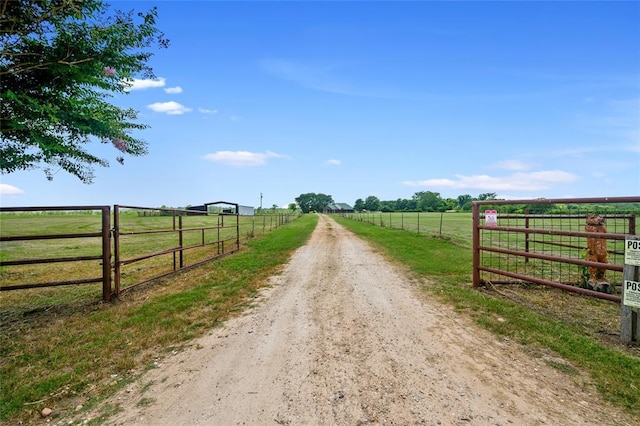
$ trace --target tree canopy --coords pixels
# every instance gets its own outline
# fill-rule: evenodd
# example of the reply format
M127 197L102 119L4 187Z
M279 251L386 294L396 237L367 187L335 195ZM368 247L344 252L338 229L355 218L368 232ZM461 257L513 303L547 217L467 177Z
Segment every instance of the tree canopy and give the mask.
M496 199L496 193L484 193L475 198L470 195L459 195L457 199L449 198L442 198L440 193L429 191L421 191L415 193L410 199L384 200L380 200L376 195L369 195L365 199L359 198L354 202L354 211L380 211L384 212L405 211L442 212L449 210L455 210L466 211L471 210L472 201L479 200L491 200ZM312 193L307 193L299 195L295 200L300 209L304 213L308 213L312 211L322 211L326 205L335 203L331 195Z
M300 208L303 213L308 213L312 211L322 211L325 206L334 202L332 196L320 193L308 193L302 194L294 199Z
M470 211L474 200L491 200L496 199L496 193L484 193L475 198L467 194L458 196L457 199L449 198L442 198L440 193L429 191L421 191L413 194L410 199L384 200L379 200L376 196L370 195L364 200L360 198L355 201L354 210L359 211L365 210L372 211L381 211L385 212L404 211L441 212L451 210Z
M371 195L367 197L366 198L364 202L364 208L367 210L371 211L375 211L379 210L380 205L380 201L378 197Z
M108 167L108 161L89 152L85 146L93 140L112 145L118 153L117 162L124 163L123 154L138 156L147 153L147 143L131 134L148 126L136 122L137 112L129 108L121 108L106 101L116 93L127 93L134 77L154 78L153 70L148 64L151 46L168 47L168 41L156 27L157 9L146 12L131 12L112 11L100 0L0 0L0 173L5 174L20 170L42 169L48 179L52 178L54 169L63 169L89 184L93 179L93 165Z

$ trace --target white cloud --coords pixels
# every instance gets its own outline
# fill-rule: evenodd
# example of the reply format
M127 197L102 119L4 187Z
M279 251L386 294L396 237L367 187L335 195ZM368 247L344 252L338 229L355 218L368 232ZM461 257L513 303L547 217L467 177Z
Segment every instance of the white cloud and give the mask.
M445 188L452 189L476 189L489 192L512 191L537 191L547 189L556 184L566 184L571 183L577 180L577 176L570 173L558 170L552 170L550 171L541 171L526 173L517 173L507 176L498 177L486 175L476 175L470 176L456 175L456 179L451 179L443 178L418 181L403 181L404 185L412 187Z
M274 153L269 151L262 153L243 151L219 151L217 152L205 155L203 158L210 161L227 165L243 167L250 166L258 166L266 164L267 160L273 158L286 158L286 156Z
M0 195L5 196L18 196L24 194L24 191L21 189L12 185L6 184L0 184Z
M214 109L198 108L198 112L205 114L217 114L218 112L219 111Z
M167 102L159 102L148 105L147 107L152 110L156 112L163 113L170 115L181 115L192 111L192 109L174 101Z
M183 90L180 86L176 86L176 87L165 88L164 91L169 94L179 94L183 92Z
M341 164L341 160L335 159L330 159L325 162L324 165L335 166L340 166Z
M148 79L135 79L129 80L124 83L127 87L126 91L141 90L151 88L155 88L164 87L166 84L166 78L161 77L156 80Z

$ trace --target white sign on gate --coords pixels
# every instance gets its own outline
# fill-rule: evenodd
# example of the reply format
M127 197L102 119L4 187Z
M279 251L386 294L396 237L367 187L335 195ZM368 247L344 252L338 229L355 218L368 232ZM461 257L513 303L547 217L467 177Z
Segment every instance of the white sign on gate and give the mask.
M485 226L490 227L497 227L497 211L495 210L485 210Z
M640 309L640 282L636 281L637 277L637 272L636 268L640 267L640 236L627 236L625 239L625 261L623 287L623 305ZM627 278L633 278L632 280Z
M636 238L631 238L627 236L625 240L625 259L624 263L627 265L640 266L640 239Z
M640 282L633 281L629 280L624 280L623 288L624 296L624 305L632 307L640 308Z

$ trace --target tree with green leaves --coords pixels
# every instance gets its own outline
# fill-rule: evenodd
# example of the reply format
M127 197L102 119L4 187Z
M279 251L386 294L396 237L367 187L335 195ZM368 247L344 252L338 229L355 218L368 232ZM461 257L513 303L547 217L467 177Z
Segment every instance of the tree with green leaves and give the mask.
M332 196L320 193L305 193L307 194L302 194L295 199L295 200L303 213L308 213L314 211L321 212L326 205L334 203Z
M457 207L461 210L465 211L466 210L471 210L473 199L472 195L467 194L463 194L465 195L459 195L457 198Z
M156 27L157 9L136 13L110 10L102 0L0 0L0 173L5 174L20 170L42 169L49 180L59 168L76 176L83 182L92 183L94 165L108 167L108 161L89 152L86 145L93 141L112 145L118 152L117 162L124 163L123 154L138 156L147 153L147 143L131 134L148 126L136 122L137 112L129 108L121 108L106 101L117 93L127 93L135 77L153 78L154 74L148 63L151 56L150 47L168 47L168 41Z
M443 201L440 194L436 192L428 191L422 191L414 193L413 197L416 202L418 210L422 211L431 212L444 211L445 209Z
M484 201L485 200L496 200L497 194L495 193L482 193L478 195L478 200Z
M364 204L364 208L369 211L378 211L380 207L380 201L378 197L371 195L365 198Z

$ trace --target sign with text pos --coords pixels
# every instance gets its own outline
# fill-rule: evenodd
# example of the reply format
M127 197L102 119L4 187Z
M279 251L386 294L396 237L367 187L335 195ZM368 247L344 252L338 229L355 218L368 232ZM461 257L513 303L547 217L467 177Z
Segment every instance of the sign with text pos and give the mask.
M625 239L625 265L640 266L640 238L627 236Z
M638 280L638 272L637 270L640 266L640 237L636 236L627 236L625 239L625 263L624 270L623 293L623 302L625 306L640 308L640 283Z

